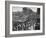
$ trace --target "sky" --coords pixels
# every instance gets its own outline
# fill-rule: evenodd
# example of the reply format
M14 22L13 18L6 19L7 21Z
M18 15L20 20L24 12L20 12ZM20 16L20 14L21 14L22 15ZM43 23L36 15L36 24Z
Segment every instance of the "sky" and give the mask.
M13 7L12 10L14 12L19 12L17 11L22 12L23 11L23 7ZM30 9L34 12L37 12L37 8L33 7L30 7L32 8L28 8Z

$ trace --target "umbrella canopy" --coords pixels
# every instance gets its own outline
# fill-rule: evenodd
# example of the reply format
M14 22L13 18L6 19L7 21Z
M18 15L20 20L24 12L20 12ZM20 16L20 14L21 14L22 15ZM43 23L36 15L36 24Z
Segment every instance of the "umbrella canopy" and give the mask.
M13 12L13 21L25 22L27 19L32 18L29 20L33 19L32 20L36 17L36 13L34 13L31 9L27 8L23 8L23 10L24 11L20 12L15 13L17 12Z

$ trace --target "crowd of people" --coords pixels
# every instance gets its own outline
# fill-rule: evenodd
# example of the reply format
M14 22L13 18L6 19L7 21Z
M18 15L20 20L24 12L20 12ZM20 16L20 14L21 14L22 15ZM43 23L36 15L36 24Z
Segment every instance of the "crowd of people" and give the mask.
M37 18L36 13L33 13L30 9L27 9L27 8L23 8L25 15L30 15L26 18L27 20L25 21L24 20L21 22L20 21L13 21L13 25L12 25L13 26L13 31L23 31L23 30L40 30L40 18ZM29 14L28 14L29 13ZM23 22L24 21L24 22Z

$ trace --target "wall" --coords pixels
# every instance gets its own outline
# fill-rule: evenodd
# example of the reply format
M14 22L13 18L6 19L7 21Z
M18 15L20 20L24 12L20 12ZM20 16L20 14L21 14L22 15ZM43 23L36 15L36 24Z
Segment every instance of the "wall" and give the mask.
M5 38L4 36L5 36L5 0L0 0L0 38ZM46 28L45 28L45 35L40 35L40 36L25 36L25 37L16 37L16 38L46 38ZM26 2L40 2L40 3L46 3L46 0L16 0L16 1L26 1ZM46 10L46 4L45 4L45 10ZM45 20L45 25L46 25L46 20ZM45 13L45 16L46 16L46 13ZM46 17L45 18L46 19ZM46 11L45 12L46 12ZM46 27L46 26L45 26ZM15 37L14 38L15 38Z

